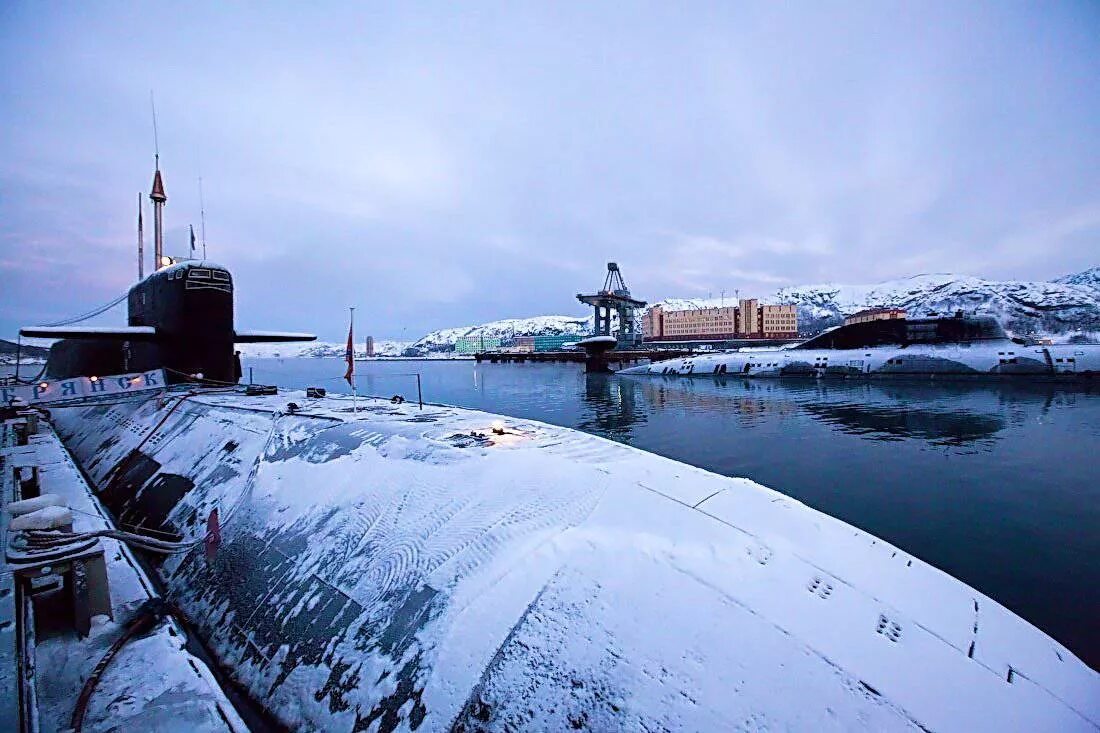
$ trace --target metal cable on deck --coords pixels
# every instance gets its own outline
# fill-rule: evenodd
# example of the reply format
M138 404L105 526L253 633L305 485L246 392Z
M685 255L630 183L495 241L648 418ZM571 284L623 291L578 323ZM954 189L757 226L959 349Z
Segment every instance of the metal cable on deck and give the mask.
M186 542L174 542L116 529L102 529L85 532L69 532L61 530L26 530L22 533L28 550L39 550L56 549L68 545L101 538L111 538L148 551L161 554L175 554L188 551L195 546L202 543L203 539Z
M160 598L151 598L143 604L135 617L131 620L123 634L115 641L93 669L81 690L70 720L70 726L75 733L80 733L90 698L107 668L117 654L129 641L151 629L154 624L172 611L167 602Z
M202 377L165 366L161 368L165 371L185 377L190 381L217 386L228 387L241 387L240 382L230 382Z

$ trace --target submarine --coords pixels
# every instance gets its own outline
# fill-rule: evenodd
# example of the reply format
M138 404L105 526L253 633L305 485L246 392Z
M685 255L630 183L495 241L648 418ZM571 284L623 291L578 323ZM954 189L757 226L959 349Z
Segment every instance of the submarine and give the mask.
M50 347L45 375L52 379L165 369L170 382L201 379L213 383L235 383L234 344L268 342L295 342L316 340L314 334L273 331L243 331L234 328L234 292L232 275L226 267L206 260L175 260L163 254L162 208L167 199L158 163L150 196L155 206L155 244L154 259L157 269L130 288L127 295L128 325L120 327L37 326L20 328L20 336L60 339ZM139 233L139 274L142 251Z
M789 348L711 353L666 361L656 361L617 372L624 375L706 376L739 375L745 377L835 377L868 378L897 377L926 378L1009 377L1039 379L1074 379L1100 376L1100 345L1086 344L1030 345L1020 339L1010 338L996 318L986 315L968 315L960 311L949 317L885 319L850 324L831 329Z

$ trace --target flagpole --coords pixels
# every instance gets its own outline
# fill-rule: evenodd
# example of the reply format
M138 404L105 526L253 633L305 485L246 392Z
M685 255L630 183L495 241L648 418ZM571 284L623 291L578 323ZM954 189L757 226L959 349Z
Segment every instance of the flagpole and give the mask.
M349 365L352 376L353 398L353 414L357 414L357 386L355 378L354 361L354 342L352 337L354 325L354 307L350 307L350 320L349 343L352 344Z

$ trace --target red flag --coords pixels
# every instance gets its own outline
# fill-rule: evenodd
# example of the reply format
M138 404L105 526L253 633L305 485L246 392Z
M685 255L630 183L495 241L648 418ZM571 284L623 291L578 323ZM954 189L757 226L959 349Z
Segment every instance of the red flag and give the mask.
M344 378L354 388L353 376L354 374L354 357L353 334L353 325L349 323L349 332L347 342L345 357L347 364L347 369Z

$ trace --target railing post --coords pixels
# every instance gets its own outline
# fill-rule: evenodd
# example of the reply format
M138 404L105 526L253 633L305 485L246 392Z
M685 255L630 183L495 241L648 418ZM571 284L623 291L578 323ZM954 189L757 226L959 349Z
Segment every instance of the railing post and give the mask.
M423 410L423 405L421 383L421 377L420 373L416 373L417 384L418 396L419 409Z

